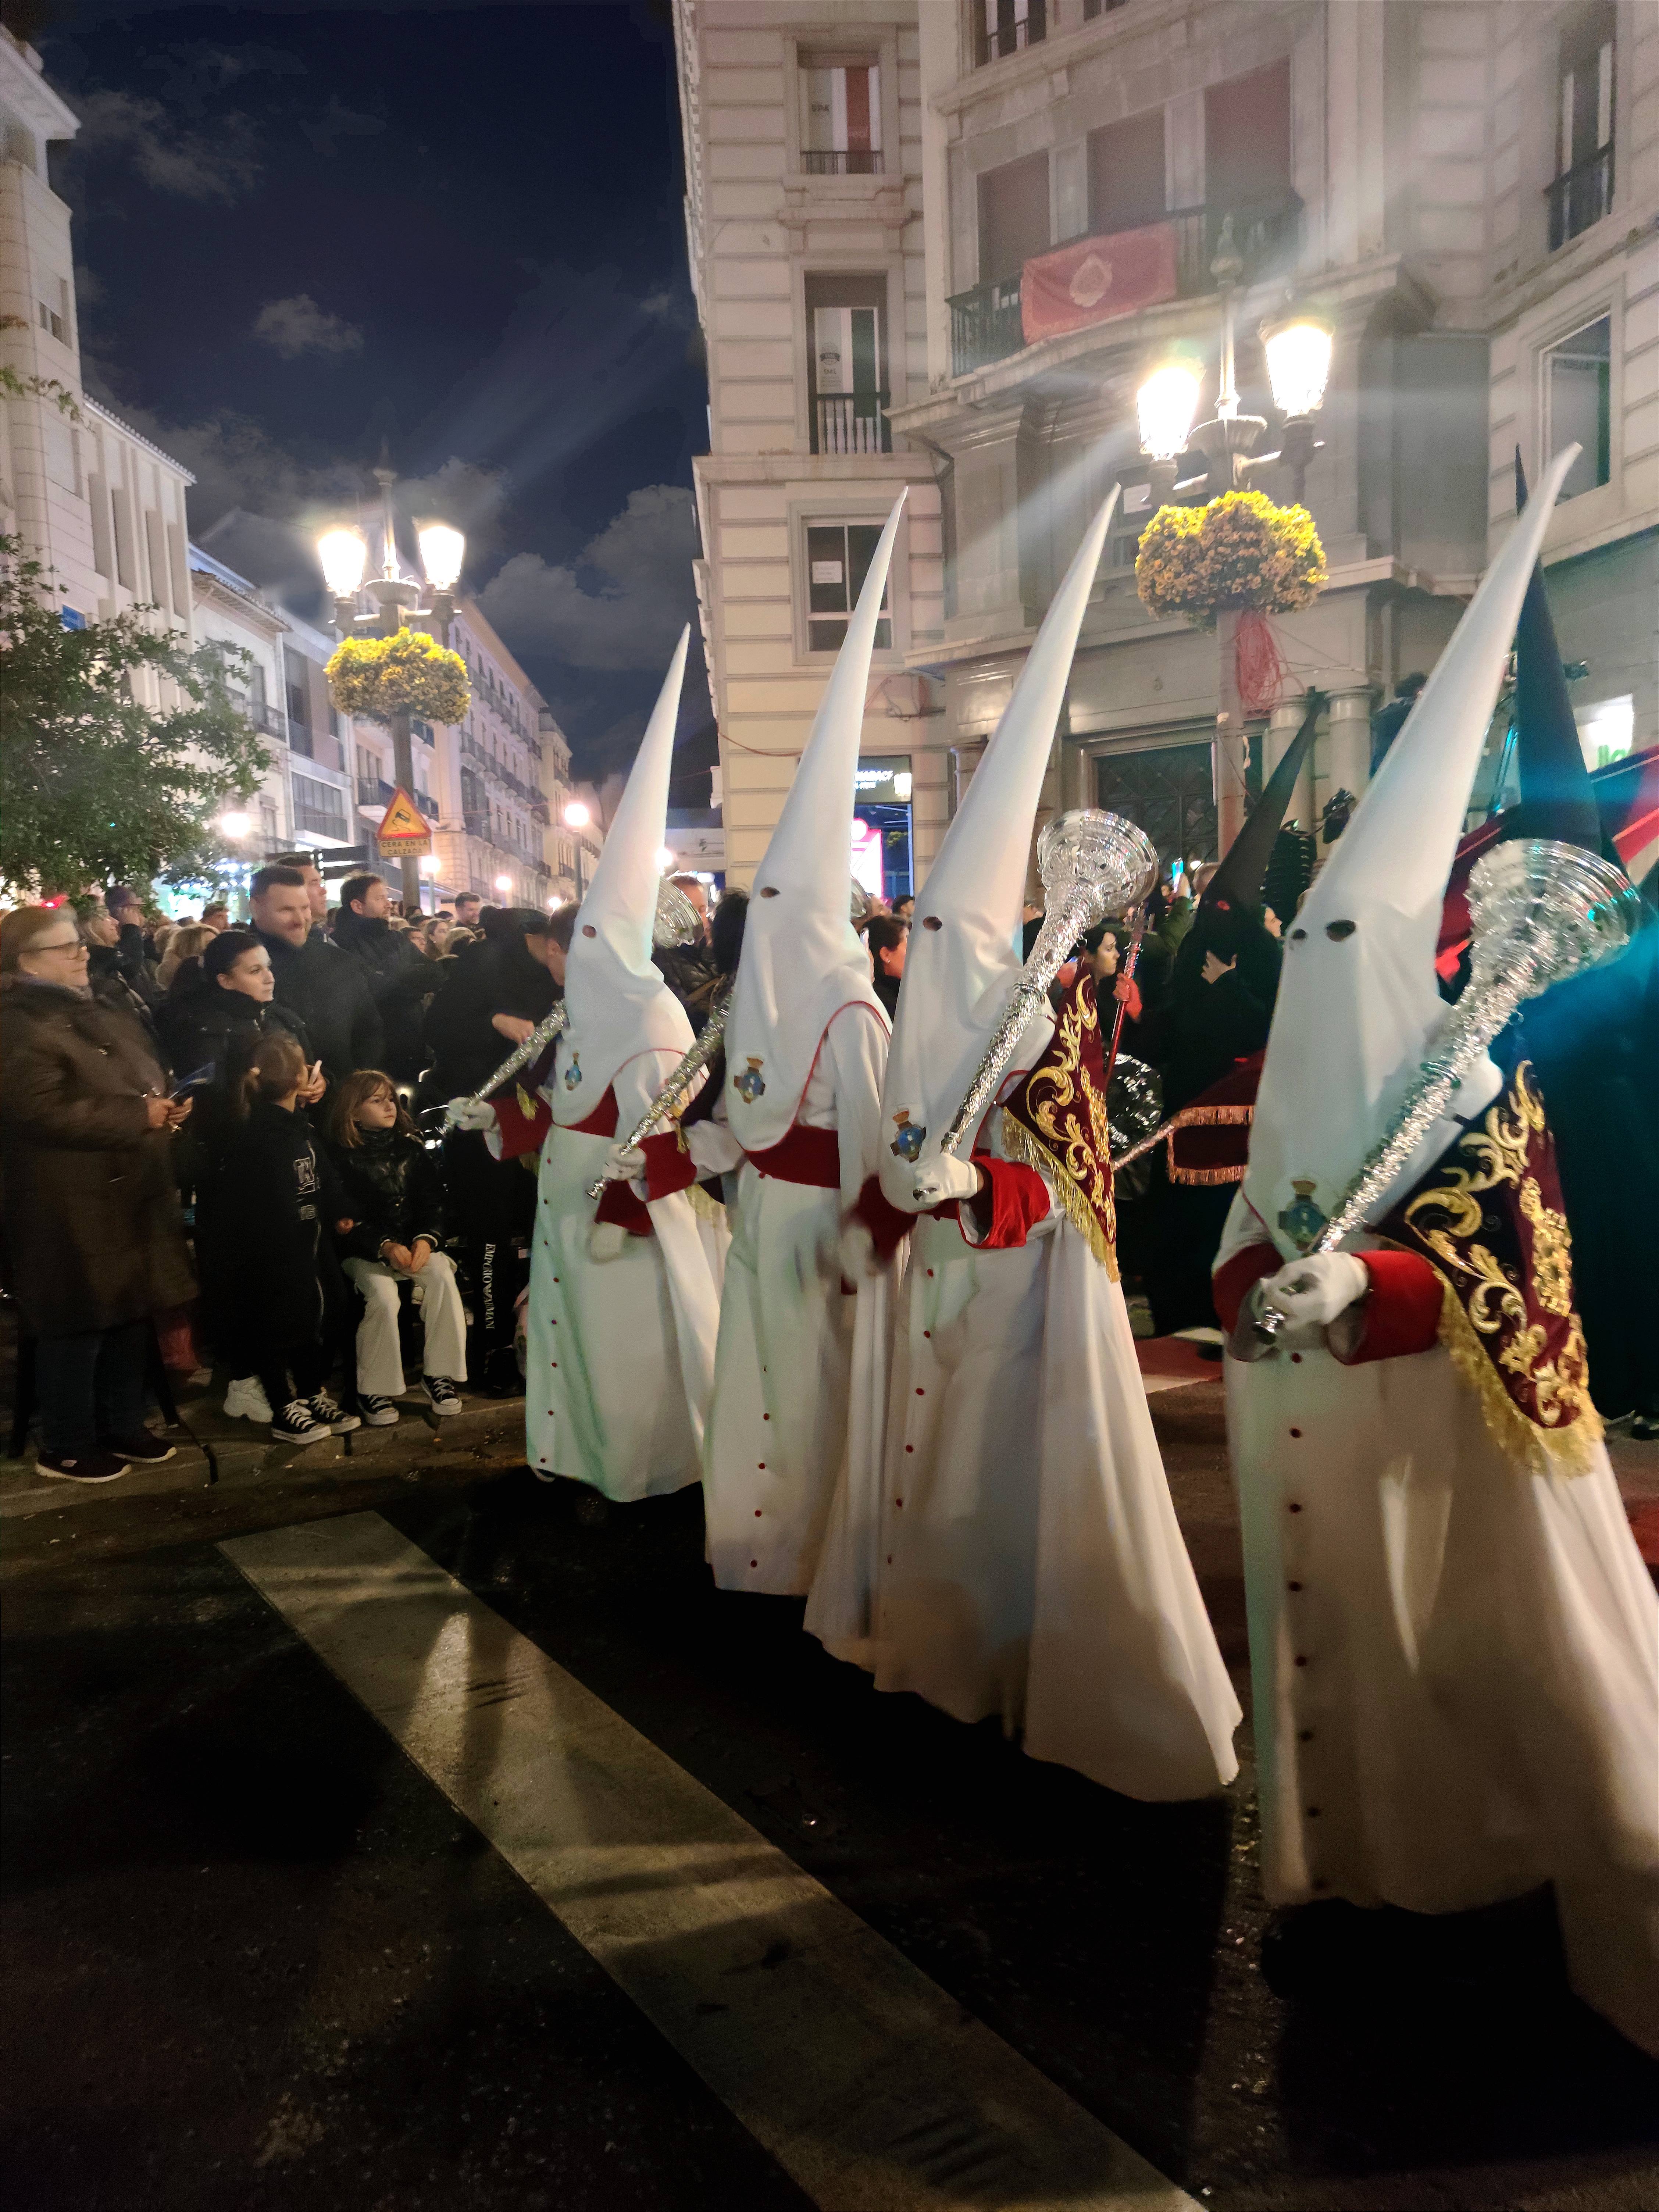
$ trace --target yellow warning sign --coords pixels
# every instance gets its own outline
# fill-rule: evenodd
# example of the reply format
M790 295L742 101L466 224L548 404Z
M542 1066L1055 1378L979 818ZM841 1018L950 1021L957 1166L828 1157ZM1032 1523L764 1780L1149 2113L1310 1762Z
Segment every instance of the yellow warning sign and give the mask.
M395 792L377 832L377 843L384 853L386 849L429 848L432 838L432 827L421 814L410 793L400 786Z

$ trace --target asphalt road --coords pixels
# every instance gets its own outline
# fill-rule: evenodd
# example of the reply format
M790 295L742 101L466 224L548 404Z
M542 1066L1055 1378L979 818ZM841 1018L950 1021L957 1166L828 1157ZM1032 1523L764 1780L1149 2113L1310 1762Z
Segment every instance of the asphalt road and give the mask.
M1316 1997L1286 2003L1262 1980L1249 1763L1225 1798L1179 1808L1133 1805L905 1698L882 1698L799 1632L798 1603L714 1595L702 1564L699 1492L604 1512L569 1486L543 1486L512 1460L510 1419L465 1443L406 1424L365 1463L268 1466L242 1483L55 1501L7 1518L4 1617L5 2057L0 2087L6 2203L21 2212L136 2205L421 2212L427 2207L773 2210L811 2202L467 1820L217 1548L245 1531L373 1509L811 1875L995 2034L1200 2203L1241 2212L1437 2212L1458 2207L1649 2212L1659 2203L1659 2074L1569 1996L1544 1909L1392 1931ZM1179 1508L1229 1660L1243 1662L1242 1596L1213 1384L1153 1399Z

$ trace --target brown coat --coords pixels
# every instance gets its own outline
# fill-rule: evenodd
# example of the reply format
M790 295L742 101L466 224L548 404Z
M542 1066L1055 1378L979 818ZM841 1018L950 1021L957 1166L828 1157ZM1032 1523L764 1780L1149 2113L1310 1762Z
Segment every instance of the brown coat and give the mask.
M163 1073L137 1019L64 988L8 976L0 980L0 1168L3 1176L3 1275L32 1333L55 1336L108 1328L181 1305L196 1294L166 1132L147 1129L145 1096L165 1089Z

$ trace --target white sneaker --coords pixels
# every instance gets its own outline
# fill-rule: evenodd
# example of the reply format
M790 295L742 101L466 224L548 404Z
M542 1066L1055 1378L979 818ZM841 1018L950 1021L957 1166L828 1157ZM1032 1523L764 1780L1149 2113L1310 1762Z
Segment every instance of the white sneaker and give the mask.
M273 1418L272 1410L258 1376L232 1379L228 1387L223 1409L226 1418L248 1419L262 1424L270 1424Z
M378 1427L396 1425L399 1419L398 1407L390 1397L368 1393L359 1389L358 1404L362 1421L367 1426Z
M460 1413L464 1409L460 1395L453 1382L447 1377L428 1375L422 1377L422 1389L435 1413L441 1417L447 1417Z

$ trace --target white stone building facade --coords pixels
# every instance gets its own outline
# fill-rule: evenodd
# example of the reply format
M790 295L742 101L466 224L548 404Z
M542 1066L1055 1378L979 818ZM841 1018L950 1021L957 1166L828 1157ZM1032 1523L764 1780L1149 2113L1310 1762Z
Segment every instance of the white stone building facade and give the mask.
M1371 715L1405 672L1430 668L1513 513L1513 447L1532 471L1571 437L1586 448L1546 546L1565 655L1589 665L1573 695L1591 759L1659 740L1654 628L1659 579L1659 9L1616 0L913 0L908 9L678 0L690 240L710 358L711 453L696 465L706 564L702 586L737 872L757 857L791 766L743 753L749 741L786 750L822 684L803 635L806 507L845 471L873 505L876 479L859 459L813 454L813 291L821 240L848 241L889 190L908 344L887 404L893 475L909 473L930 538L920 595L915 549L892 654L944 714L921 720L931 820L916 836L924 867L948 800L991 731L1088 510L1120 481L1124 501L1079 647L1049 801L1109 805L1139 817L1169 856L1213 851L1217 640L1180 622L1153 622L1134 592L1133 556L1148 508L1134 394L1158 356L1183 346L1205 362L1201 415L1213 411L1221 318L1212 265L1226 216L1243 259L1237 372L1244 406L1276 428L1256 324L1289 304L1324 314L1335 329L1333 369L1305 489L1331 565L1329 586L1310 611L1275 619L1285 701L1252 727L1252 781L1288 741L1304 684L1331 696L1297 815L1311 823L1328 795L1368 780ZM1067 243L1147 230L1167 239L1173 278L1154 303L1027 342L1029 264ZM878 51L896 65L896 174L815 174L811 70ZM1288 475L1271 468L1254 481L1286 498Z

